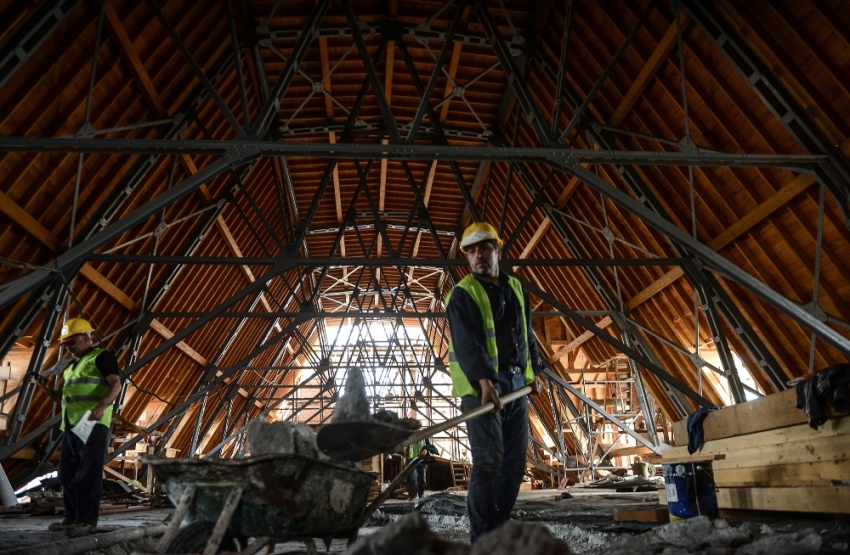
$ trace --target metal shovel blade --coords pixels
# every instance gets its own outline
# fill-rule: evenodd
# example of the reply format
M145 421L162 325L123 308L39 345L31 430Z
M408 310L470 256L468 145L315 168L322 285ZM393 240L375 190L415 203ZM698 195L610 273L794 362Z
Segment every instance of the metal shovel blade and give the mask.
M352 461L361 461L382 453L394 451L398 447L412 444L458 425L459 424L492 411L495 405L487 403L442 423L416 431L375 421L354 421L327 424L318 431L316 438L317 445L320 450L333 458ZM501 397L501 401L505 404L531 393L531 387L528 386Z
M376 421L354 421L328 424L323 427L317 432L316 441L318 448L323 452L333 458L352 461L361 461L372 457L378 454L391 451L397 446L402 443L416 431L409 428L403 428Z

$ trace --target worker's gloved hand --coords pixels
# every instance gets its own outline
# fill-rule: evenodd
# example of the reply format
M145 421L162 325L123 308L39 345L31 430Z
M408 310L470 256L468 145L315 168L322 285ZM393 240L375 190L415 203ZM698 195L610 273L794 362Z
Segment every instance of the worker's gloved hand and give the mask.
M492 402L495 406L493 413L500 411L503 407L498 391L489 379L483 379L478 381L481 387L481 404L483 405Z

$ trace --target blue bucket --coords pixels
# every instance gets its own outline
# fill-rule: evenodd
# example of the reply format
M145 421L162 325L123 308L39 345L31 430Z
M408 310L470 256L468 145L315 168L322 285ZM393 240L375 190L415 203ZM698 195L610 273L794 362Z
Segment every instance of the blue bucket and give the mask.
M714 479L710 462L672 462L663 464L663 475L667 498L668 508L671 521L683 520L697 516L704 515L713 520L718 517L719 513Z

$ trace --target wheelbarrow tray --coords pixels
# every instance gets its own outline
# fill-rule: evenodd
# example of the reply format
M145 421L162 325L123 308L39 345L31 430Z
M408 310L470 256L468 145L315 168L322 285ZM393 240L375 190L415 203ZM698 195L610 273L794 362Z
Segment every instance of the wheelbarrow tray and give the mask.
M240 459L177 459L149 457L145 459L162 483L169 498L176 506L187 488L193 485L198 489L186 519L190 522L217 521L231 490L239 485L244 488L241 500L231 520L230 529L232 534L243 538L267 536L276 541L310 537L345 536L355 529L366 508L370 487L376 475L293 454L272 454Z

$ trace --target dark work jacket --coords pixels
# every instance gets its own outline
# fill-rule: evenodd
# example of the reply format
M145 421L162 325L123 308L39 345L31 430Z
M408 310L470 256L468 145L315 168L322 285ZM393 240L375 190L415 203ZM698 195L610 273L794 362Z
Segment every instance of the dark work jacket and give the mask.
M507 281L507 275L501 273L498 286L473 274L483 286L487 293L493 313L500 369L515 366L524 369L530 355L535 376L544 368L532 329L531 316L527 293L525 300L528 344L526 347L525 334L522 329L522 316L520 305ZM478 379L490 379L496 385L503 376L497 375L494 371L487 351L482 319L480 310L468 293L458 286L453 290L451 302L448 304L447 311L456 356L467 378L475 389L479 389ZM512 390L509 386L503 393Z

